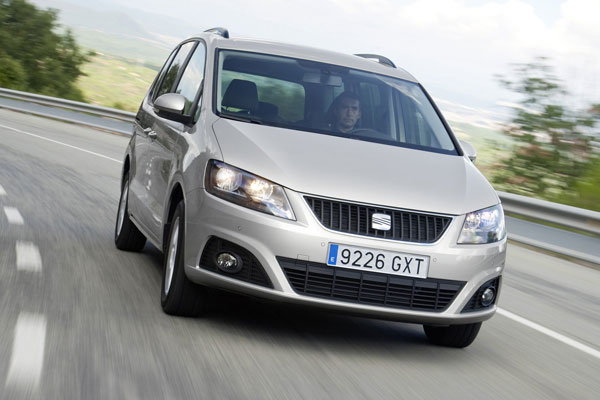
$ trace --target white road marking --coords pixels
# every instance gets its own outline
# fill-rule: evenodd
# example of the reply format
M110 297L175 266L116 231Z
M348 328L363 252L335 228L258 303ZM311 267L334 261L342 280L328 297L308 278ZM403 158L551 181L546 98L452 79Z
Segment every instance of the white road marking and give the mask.
M0 186L0 196L4 196L7 195L6 191L5 190L2 186L1 184Z
M90 154L106 159L122 164L122 161L117 159L112 158L95 152L78 147L58 141L42 136L38 135L0 124L0 127L7 129L27 135L51 142L57 144L81 151Z
M554 331L536 323L515 314L503 309L497 308L497 313L533 329L548 336L586 353L596 358L600 359L600 351Z
M13 207L9 207L5 206L6 207L3 207L4 212L10 224L19 225L23 225L24 223L23 217L17 209Z
M6 382L6 386L15 386L22 388L34 389L38 386L41 375L44 357L46 332L46 317L42 315L22 312L19 316L15 329L12 353Z
M16 243L16 262L18 270L36 272L41 271L42 267L42 262L40 253L38 247L34 244L30 242L18 241Z

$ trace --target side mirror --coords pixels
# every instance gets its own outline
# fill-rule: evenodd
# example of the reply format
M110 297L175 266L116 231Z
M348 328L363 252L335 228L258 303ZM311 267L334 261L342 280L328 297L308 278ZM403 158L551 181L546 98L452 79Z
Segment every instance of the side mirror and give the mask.
M461 140L460 139L460 144L465 155L474 163L475 163L476 159L476 151L474 147L469 143L465 141Z
M185 106L186 100L184 96L176 93L168 93L160 96L154 101L154 111L161 117L183 123L188 123L192 117L184 115Z

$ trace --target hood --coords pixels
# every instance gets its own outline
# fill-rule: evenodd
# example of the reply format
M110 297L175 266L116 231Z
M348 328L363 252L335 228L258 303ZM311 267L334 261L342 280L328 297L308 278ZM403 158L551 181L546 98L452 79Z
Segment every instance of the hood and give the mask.
M222 152L224 162L265 178L297 192L351 201L398 208L456 215L463 214L491 206L499 202L497 195L491 186L471 162L465 157L447 155L320 134L248 123L221 118L212 125Z

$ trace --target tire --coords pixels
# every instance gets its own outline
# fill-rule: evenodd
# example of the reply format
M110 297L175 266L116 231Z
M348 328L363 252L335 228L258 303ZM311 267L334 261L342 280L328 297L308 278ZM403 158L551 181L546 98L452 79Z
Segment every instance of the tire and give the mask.
M177 206L170 222L170 226L167 245L164 257L164 263L163 276L161 290L161 304L164 312L171 315L191 317L197 317L205 311L206 297L206 289L190 281L185 274L184 267L184 249L185 239L184 204L182 200Z
M454 325L443 327L424 325L424 331L429 341L433 344L449 347L464 348L470 345L475 340L482 325L482 322L460 325Z
M128 173L125 177L123 187L121 193L115 227L115 234L114 238L116 247L121 250L138 252L143 249L146 242L146 238L129 218L128 207L128 198L129 184Z

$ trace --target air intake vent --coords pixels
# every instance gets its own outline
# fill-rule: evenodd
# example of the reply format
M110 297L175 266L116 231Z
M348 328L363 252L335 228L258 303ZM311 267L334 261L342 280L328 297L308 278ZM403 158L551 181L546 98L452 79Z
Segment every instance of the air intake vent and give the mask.
M305 200L321 224L327 228L336 231L364 236L375 237L408 242L425 243L432 243L437 241L444 233L452 221L452 217L369 206L305 196ZM387 231L372 229L372 217L374 213L390 215L391 221L391 228Z
M439 312L445 310L464 286L465 282L433 279L419 279L383 274L358 271L342 268L332 267L322 264L278 257L278 261L294 291L299 294L347 302L367 304L401 309L435 311Z

